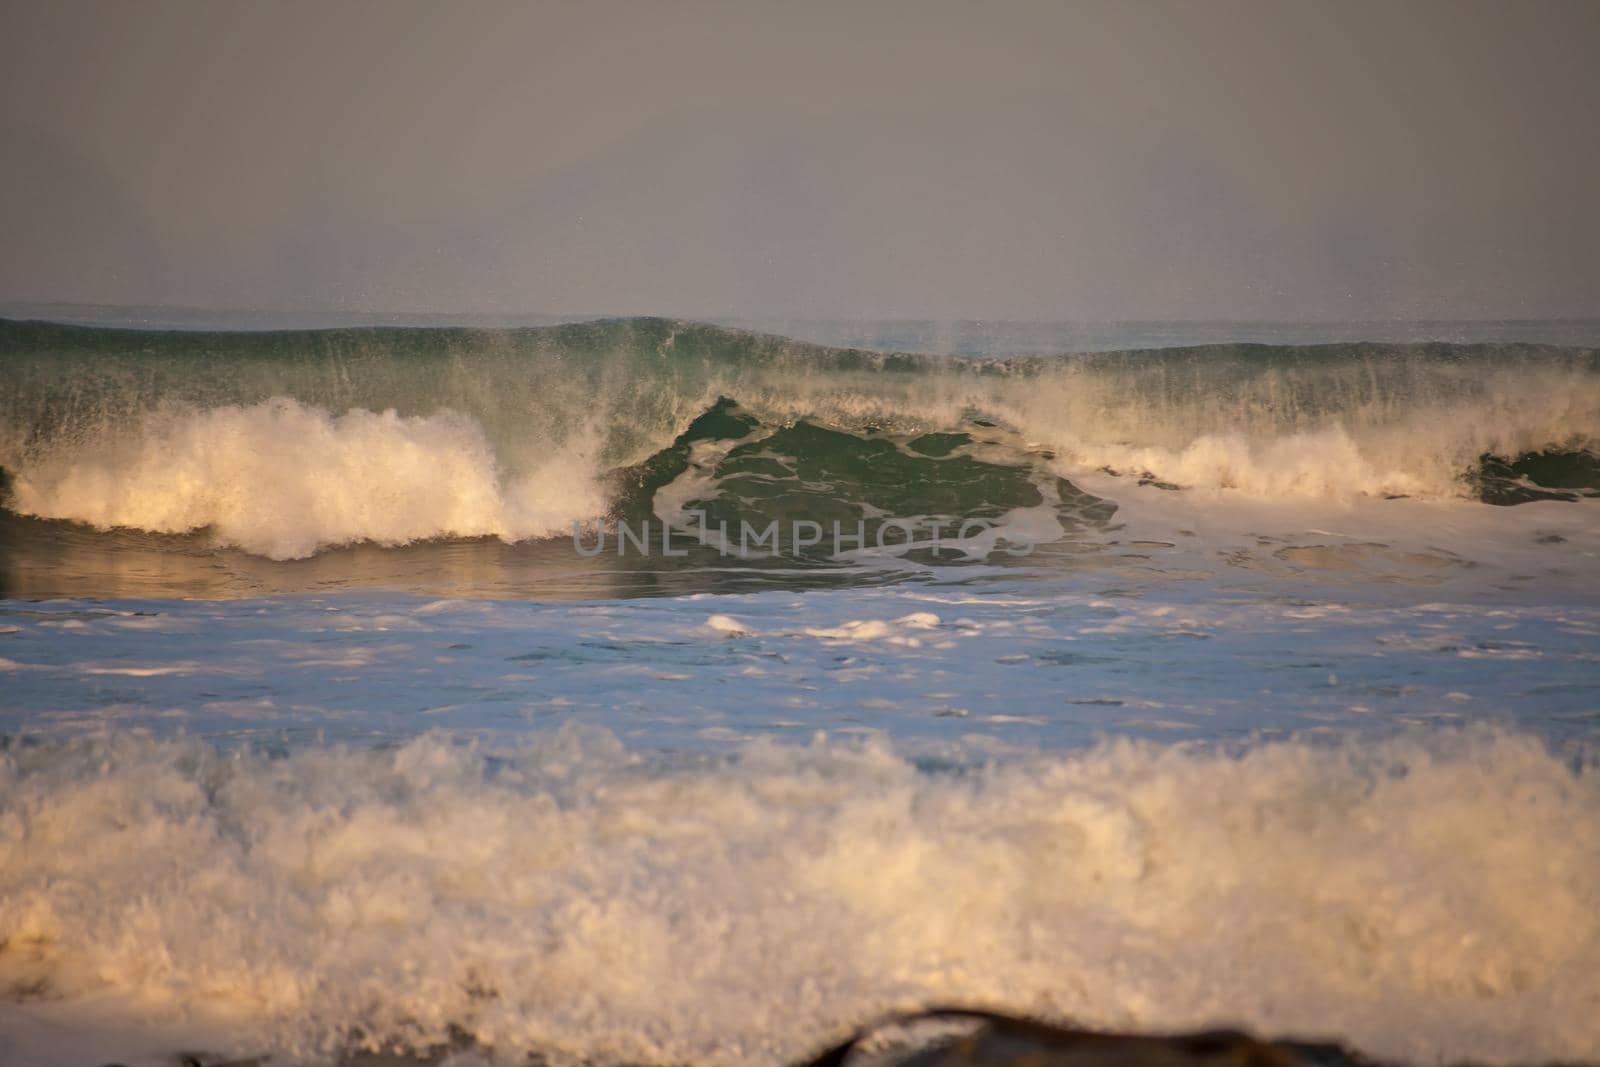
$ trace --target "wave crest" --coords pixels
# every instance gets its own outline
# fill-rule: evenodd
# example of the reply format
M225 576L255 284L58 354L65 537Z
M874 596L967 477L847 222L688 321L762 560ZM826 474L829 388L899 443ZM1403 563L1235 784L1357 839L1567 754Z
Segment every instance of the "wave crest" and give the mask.
M538 469L512 480L506 477L488 440L473 418L449 411L419 417L354 409L337 416L283 397L256 404L146 416L134 434L84 442L65 457L21 470L12 488L15 507L31 515L163 533L208 529L219 542L275 559L303 558L324 546L366 541L390 545L437 537L497 537L514 541L568 531L574 515L598 515L605 507L604 493L595 477L594 460L579 447L548 458Z

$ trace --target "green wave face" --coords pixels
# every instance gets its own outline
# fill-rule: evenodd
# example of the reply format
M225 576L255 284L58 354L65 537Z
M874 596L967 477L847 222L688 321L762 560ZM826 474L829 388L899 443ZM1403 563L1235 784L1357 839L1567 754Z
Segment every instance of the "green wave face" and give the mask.
M636 467L614 473L615 487L611 529L667 524L685 533L697 561L733 558L745 564L779 559L790 565L835 564L874 554L931 563L1022 557L1037 548L1036 530L1043 530L1051 544L1068 535L1105 527L1116 508L1047 470L1048 453L1026 453L992 426L972 423L963 431L909 435L869 429L852 432L801 420L777 426L766 425L725 396L692 423L670 446Z
M1482 502L1507 506L1539 500L1573 501L1585 496L1600 495L1600 454L1582 450L1541 449L1512 457L1484 454L1468 480Z

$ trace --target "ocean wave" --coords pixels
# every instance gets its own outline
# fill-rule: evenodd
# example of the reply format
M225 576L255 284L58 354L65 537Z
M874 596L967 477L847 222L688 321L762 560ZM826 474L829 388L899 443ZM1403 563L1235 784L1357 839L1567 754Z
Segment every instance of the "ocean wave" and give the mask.
M883 354L822 347L699 324L637 319L523 330L358 330L256 334L150 333L0 322L0 465L11 479L10 508L34 516L163 532L206 529L222 542L275 558L300 557L332 544L491 536L513 541L550 536L632 505L618 496L625 472L648 467L727 397L765 434L786 433L790 447L851 449L861 461L932 434L963 438L957 461L1027 469L1036 484L1104 469L1169 486L1284 499L1348 500L1397 496L1511 502L1600 494L1600 352L1532 345L1247 345L1004 360ZM956 465L923 465L924 513L984 502L942 492ZM819 458L804 450L777 458L795 469ZM800 425L836 435L828 440L789 432ZM859 488L846 478L837 497Z
M501 1051L536 1050L558 1062L777 1064L815 1050L818 1039L888 1009L961 1001L1140 1031L1240 1023L1268 1033L1336 1034L1371 1053L1420 1061L1578 1059L1600 1043L1600 797L1595 776L1522 734L1476 729L1380 742L1266 743L1235 751L1129 742L1005 763L922 762L881 744L752 745L730 760L676 762L632 753L604 731L569 728L505 753L424 737L391 749L222 754L196 741L114 737L5 748L0 767L0 993L50 1004L92 998L103 1025L113 1004L156 1027L222 1018L239 1052L321 1056L359 1040L423 1047L462 1032Z

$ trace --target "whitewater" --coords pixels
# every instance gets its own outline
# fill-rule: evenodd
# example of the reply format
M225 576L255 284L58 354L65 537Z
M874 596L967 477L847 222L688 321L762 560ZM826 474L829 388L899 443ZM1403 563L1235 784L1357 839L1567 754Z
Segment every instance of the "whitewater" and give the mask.
M1478 331L1141 327L1102 331L972 323L944 339L921 327L812 329L809 339L659 318L530 326L210 330L0 323L0 1062L159 1064L187 1052L325 1065L361 1049L444 1055L463 1063L780 1065L801 1059L882 1012L956 1003L1143 1033L1221 1026L1325 1040L1404 1063L1583 1061L1600 1046L1600 334L1563 324ZM825 540L768 556L719 552L715 531L740 524L859 523L866 544L841 553ZM577 550L620 522L670 530L685 554ZM893 519L984 525L954 550L877 537Z

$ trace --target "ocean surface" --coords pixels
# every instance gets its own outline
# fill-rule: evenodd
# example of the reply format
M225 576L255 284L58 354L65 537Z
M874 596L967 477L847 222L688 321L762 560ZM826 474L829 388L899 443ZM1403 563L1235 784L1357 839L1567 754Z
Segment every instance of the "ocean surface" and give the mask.
M701 323L660 319L340 322L98 309L10 309L0 346L0 1061L159 1063L186 1049L317 1065L356 1048L464 1048L490 1062L779 1066L890 1010L963 1003L1145 1033L1222 1025L1340 1042L1405 1063L1577 1061L1600 1048L1600 323L1139 324Z

